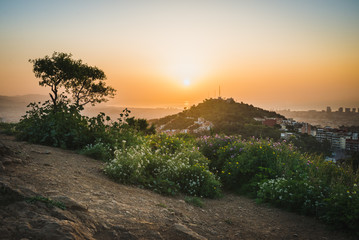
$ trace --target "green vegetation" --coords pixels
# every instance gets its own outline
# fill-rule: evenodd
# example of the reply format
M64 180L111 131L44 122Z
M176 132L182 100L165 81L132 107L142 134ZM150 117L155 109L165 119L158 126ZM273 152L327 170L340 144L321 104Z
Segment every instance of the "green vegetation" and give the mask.
M259 125L252 117L280 117L282 116L246 104L220 99L210 99L179 114L165 118L171 125L182 127L189 124L200 116L214 123L213 132L233 133L242 134L229 136L215 134L198 138L185 134L170 136L163 134L154 135L154 127L149 125L145 119L129 118L130 110L124 109L117 121L112 121L103 112L92 118L81 116L80 111L88 98L92 104L101 101L105 95L89 95L84 98L78 98L81 94L68 101L65 95L58 92L61 87L78 94L75 85L66 85L66 81L84 80L87 85L86 74L82 79L72 72L65 74L61 67L73 63L69 55L54 54L52 58L33 60L35 74L43 79L41 83L52 88L51 101L43 103L30 103L30 109L18 124L0 124L2 131L16 134L19 139L31 142L78 150L82 153L106 162L104 170L106 175L118 182L137 185L163 194L172 195L182 193L190 195L184 201L197 206L203 206L200 197L215 198L221 196L221 188L255 197L260 202L266 202L298 212L315 216L325 222L339 228L348 229L359 235L359 191L358 154L340 165L325 161L322 156L301 153L291 142L276 142L278 129ZM299 149L310 149L315 143L311 137L304 136L303 139L291 139L298 142ZM51 206L63 207L61 203L39 196L27 200L31 202L39 201ZM265 140L259 136L269 136L273 138ZM76 66L87 68L77 61ZM41 70L38 63L47 71ZM256 137L246 137L253 134ZM41 65L44 60L46 65Z
M66 208L65 204L59 201L55 201L45 197L41 196L34 196L36 197L27 198L26 201L30 203L40 202L45 203L47 207L54 208L52 207L57 207L63 210L66 210Z
M201 198L197 197L186 196L185 198L185 202L194 206L202 208L204 205L204 204Z
M125 149L119 149L115 151L115 158L106 165L105 169L105 173L112 178L123 183L137 184L163 194L173 195L180 192L196 196L207 197L218 197L220 194L220 183L215 176L208 170L208 161L198 150L192 143L177 137L171 137L164 135L154 135L142 138L142 143L135 146L131 146Z
M359 229L359 215L358 174L357 169L351 168L352 164L337 165L333 163L324 161L322 157L301 153L290 143L259 139L253 137L246 140L238 136L229 136L221 135L205 136L197 139L184 133L177 136L157 135L146 135L149 131L147 123L145 129L141 127L133 120L128 121L128 110L124 110L123 117L114 123L102 113L94 118L87 118L80 115L78 111L66 105L58 105L58 109L55 113L49 104L41 106L33 104L33 109L28 112L16 127L20 138L30 141L64 147L81 149L84 154L106 161L105 174L118 182L138 185L163 194L172 195L182 193L197 197L220 197L222 188L231 191L238 192L255 197L258 201L271 203L298 212L315 216L325 222L337 227L355 232ZM199 201L189 198L185 201L195 204L200 205Z
M330 156L331 154L331 146L329 141L327 140L320 142L313 136L306 134L298 134L294 136L293 135L290 139L290 143L291 142L302 152L317 154L322 154L325 156Z
M358 170L345 165L341 166L331 162L326 161L320 156L299 153L292 145L285 142L277 142L252 138L248 140L242 140L238 137L232 137L216 135L212 137L201 137L198 142L200 150L210 161L210 169L218 174L222 182L224 188L256 197L259 201L266 202L301 213L315 216L325 222L337 228L348 229L358 234L359 224L359 174Z
M81 60L75 60L71 59L71 54L59 53L55 53L50 57L46 56L42 58L29 61L33 64L33 69L35 76L41 79L39 83L42 86L48 86L52 89L50 94L51 100L44 103L34 103L28 104L30 108L15 127L18 139L31 142L70 149L82 150L80 152L89 156L106 161L114 156L113 151L116 148L121 148L138 143L137 135L150 134L154 133L154 126L149 126L146 120L140 119L129 118L129 109L124 109L117 121L113 121L103 113L99 113L98 116L91 118L81 115L81 111L85 105L89 103L93 105L107 100L106 97L111 97L116 93L114 89L105 85L104 81L106 77L102 70L83 64ZM71 99L67 99L67 95L71 95Z
M168 206L163 203L160 203L158 204L155 205L162 208L168 208L166 207Z
M96 103L107 101L106 97L113 97L116 91L111 87L106 86L104 81L106 78L104 72L96 67L92 67L85 64L80 60L73 60L71 54L61 53L54 52L51 57L47 56L32 60L30 58L29 62L33 64L33 71L36 77L42 79L38 82L40 86L47 86L51 88L51 93L49 93L52 101L52 107L55 112L57 110L57 106L63 102L67 97L65 93L70 94L72 98L72 105L77 109L82 110L83 106L89 103L93 105Z
M229 98L228 100L222 99L207 99L196 106L193 106L189 109L175 115L169 116L153 121L154 124L158 126L165 125L163 130L170 129L184 129L189 128L196 123L193 123L200 117L214 124L212 131L214 133L231 135L235 134L239 134L246 138L251 136L278 139L280 138L280 133L279 129L262 125L262 123L254 120L255 117L260 118L268 117L269 118L284 118L284 117L274 112L267 111L244 103L238 103Z
M14 135L16 132L16 123L11 123L1 122L0 120L0 133L3 134L10 135Z
M101 149L95 144L100 142L111 145L113 147L122 147L122 141L126 141L129 145L137 142L136 134L139 132L130 127L124 120L120 119L114 122L107 116L103 113L98 114L98 116L91 118L81 115L79 111L75 108L62 103L57 105L57 110L53 112L53 105L47 103L40 105L33 103L28 106L32 107L16 126L17 134L18 139L36 143L70 149L81 149L86 146L85 150L90 150L94 146L99 150ZM106 155L107 153L102 153Z

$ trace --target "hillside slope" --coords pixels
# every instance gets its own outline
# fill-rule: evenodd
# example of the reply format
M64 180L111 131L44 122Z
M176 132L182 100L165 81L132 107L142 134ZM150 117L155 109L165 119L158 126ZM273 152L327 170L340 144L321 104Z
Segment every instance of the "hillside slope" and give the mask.
M0 135L0 157L0 239L159 239L296 239L351 239L347 236L338 232L329 231L321 224L314 219L255 204L253 200L233 195L227 195L223 198L218 200L204 199L204 208L199 208L185 203L183 196L171 197L162 196L149 191L129 186L118 184L108 179L101 171L103 164L99 162L66 150L14 141L11 137ZM65 205L65 210L52 206L54 202L40 201L39 195L45 199L57 201Z
M280 134L277 129L270 127L264 126L259 122L254 120L254 118L279 118L286 119L282 115L243 103L236 102L232 99L224 99L219 98L215 99L206 99L201 103L186 110L180 113L152 121L156 126L164 130L174 129L176 130L189 129L196 124L197 118L202 118L212 123L212 131L216 133L233 134L240 134L245 137L253 136L260 137L266 137L279 138Z

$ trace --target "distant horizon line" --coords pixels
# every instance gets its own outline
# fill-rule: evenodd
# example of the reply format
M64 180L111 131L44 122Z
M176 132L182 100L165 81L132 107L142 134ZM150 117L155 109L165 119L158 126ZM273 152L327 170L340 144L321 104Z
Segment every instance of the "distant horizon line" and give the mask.
M206 98L198 102L189 104L189 101L185 101L181 104L179 103L175 103L167 105L163 104L153 105L144 105L140 104L136 105L122 105L118 103L112 103L114 102L109 103L105 102L99 104L95 106L88 106L91 107L112 107L125 108L148 109L170 109L185 110L186 107L191 107L192 105L196 105L202 102L207 99L217 99L220 97L209 97L211 98ZM267 107L262 104L257 104L249 102L245 102L240 100L237 100L233 97L229 97L221 96L222 99L226 99L233 98L236 102L240 103L240 102L262 108L269 111L310 111L326 111L328 106L332 108L332 112L338 112L338 108L343 108L344 111L346 107L351 109L355 108L359 110L359 103L357 107L350 106L352 107L345 106L343 103L340 107L335 106L333 107L329 104L325 106L321 106L313 107L308 106L276 107L277 108L271 107ZM5 95L0 94L0 97L18 97L35 96L46 97L49 95L45 94L33 93L27 94Z

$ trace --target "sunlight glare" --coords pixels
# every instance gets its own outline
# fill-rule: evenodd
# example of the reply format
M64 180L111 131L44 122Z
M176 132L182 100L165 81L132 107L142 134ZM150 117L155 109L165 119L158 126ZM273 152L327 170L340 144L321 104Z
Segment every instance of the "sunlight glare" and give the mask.
M185 86L189 86L191 82L190 83L190 78L189 80L188 78L184 80L183 83Z

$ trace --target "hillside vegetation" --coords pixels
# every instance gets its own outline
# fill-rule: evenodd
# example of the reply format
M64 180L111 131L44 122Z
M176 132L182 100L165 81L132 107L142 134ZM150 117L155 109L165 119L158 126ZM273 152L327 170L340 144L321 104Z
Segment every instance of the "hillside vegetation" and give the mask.
M0 163L6 163L4 171L0 172L0 239L49 239L53 240L74 239L94 240L123 239L146 239L150 240L167 239L175 240L222 239L330 239L341 240L356 239L336 231L330 231L322 224L312 218L306 217L256 204L254 200L232 194L227 194L219 200L202 199L201 207L192 206L200 198L181 196L167 197L141 188L114 183L102 173L103 163L67 150L15 141L9 137L0 134Z
M163 126L162 129L167 130L171 129L180 130L189 128L194 125L198 118L202 118L210 122L214 125L212 129L212 133L235 134L239 134L245 137L249 137L253 136L258 137L268 137L276 139L279 139L280 133L278 129L271 127L264 126L259 122L255 121L254 118L281 118L286 119L282 115L256 107L248 104L235 102L233 99L223 99L220 98L216 99L207 99L196 106L193 105L190 109L185 110L180 113L152 121L157 127Z
M257 201L270 203L299 213L311 215L335 227L350 231L358 236L359 222L359 176L357 168L325 161L323 157L298 152L291 143L275 141L280 137L280 131L275 127L267 127L253 118L283 118L282 116L244 103L237 103L231 99L210 99L181 113L157 121L157 125L163 125L161 129L190 129L195 125L206 126L211 135L197 138L188 134L155 134L155 129L144 119L136 119L130 116L131 111L125 108L115 122L103 113L91 118L82 115L83 106L88 103L93 104L104 101L113 94L115 90L101 82L105 77L102 71L72 60L71 55L54 53L51 59L47 56L43 59L33 59L35 76L43 78L40 83L51 87L51 100L44 103L30 103L30 108L17 124L0 124L0 132L15 134L18 140L76 150L84 154L105 162L103 173L116 182L136 185L162 194L173 195L184 194L188 196L187 201L200 206L202 197L217 198L222 196L222 189L255 197ZM98 77L99 82L94 82L93 76L79 75L77 71L62 75L53 74L53 69L47 69L48 64L42 65L44 61L58 64L61 72L75 67L87 69ZM69 171L60 165L59 171L52 175L43 175L41 181L52 182L48 180ZM69 100L65 94L57 91L59 76L62 80L61 85L74 94ZM35 196L33 200L48 203L57 203L51 199ZM78 85L80 80L84 80L83 84L90 88L90 92L82 92ZM0 163L0 171L9 162L7 160ZM75 174L82 173L81 169L75 165ZM94 190L99 188L91 185L88 189ZM86 183L93 180L83 179Z

